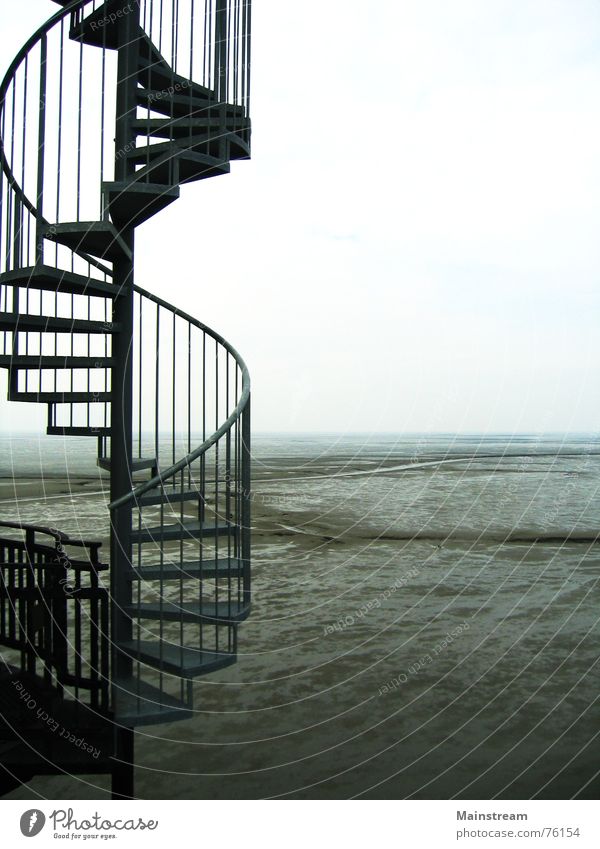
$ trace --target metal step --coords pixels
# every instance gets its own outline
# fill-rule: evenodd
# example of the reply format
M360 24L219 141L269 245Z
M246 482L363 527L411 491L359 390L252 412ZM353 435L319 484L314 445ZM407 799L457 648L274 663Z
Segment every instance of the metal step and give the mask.
M169 621L226 623L239 622L247 618L250 612L250 603L244 604L236 600L231 602L226 601L220 602L172 602L163 598L162 602L141 603L137 605L129 605L122 608L131 618Z
M72 40L96 47L114 50L118 49L118 37L120 20L130 11L131 0L107 0L75 26L70 29L69 35ZM115 18L110 17L111 13L119 16Z
M108 221L95 221L93 222L82 222L53 224L44 231L44 238L57 243L64 245L74 251L83 251L95 257L113 262L120 259L131 259L131 251L122 238L114 224Z
M201 116L210 107L216 107L217 103L213 93L207 91L208 97L199 98L190 94L190 89L181 83L179 91L183 93L171 93L176 84L170 85L162 89L144 87L136 90L136 99L139 106L169 117L189 117L197 114Z
M174 563L154 564L134 569L130 576L131 580L149 581L192 579L237 579L243 572L243 561L237 558L225 558L220 560L211 559Z
M219 157L222 143L224 143L228 161L250 158L250 144L232 130L221 128L215 128L214 132L199 135L196 128L193 135L180 133L177 138L163 142L143 144L138 146L127 154L127 158L135 165L150 165L153 160L166 154L172 157L183 151L198 153Z
M121 227L135 227L147 220L179 198L180 190L177 185L168 186L161 184L145 183L134 179L128 182L113 182L103 183L102 189L109 212L113 220Z
M192 716L192 711L190 706L153 686L134 677L113 679L113 705L114 721L126 727L134 727L142 725L149 725L186 719Z
M41 391L22 391L14 390L9 385L8 397L8 401L21 402L46 403L95 403L110 402L112 397L111 392L87 392L69 391L61 392L57 391L53 392Z
M190 538L211 537L225 535L235 530L235 526L228 523L221 523L217 524L206 522L202 523L194 520L184 520L159 526L149 527L132 531L131 539L133 543L140 543L178 540Z
M26 313L6 313L0 312L0 331L33 332L85 333L98 334L109 334L118 332L120 328L118 324L113 322L105 322L66 318L33 315Z
M45 369L59 370L108 368L112 367L112 358L91 357L30 355L11 355L5 354L0 356L0 367L9 368L44 370Z
M48 425L46 431L47 435L66 436L89 437L107 437L111 435L111 427L100 427L96 428L90 427L63 426L55 425Z
M233 117L228 115L224 117L212 116L181 117L171 119L149 118L139 118L132 121L133 128L137 130L138 135L153 138L162 138L170 141L180 139L184 140L200 133L208 133L214 131L214 136L220 136L230 132L241 134L249 129L249 122L245 119L238 119L237 124Z
M32 289L37 289L75 294L92 295L113 298L119 296L119 291L112 283L93 279L86 276L43 265L37 265L6 272L0 275L0 284Z
M229 173L230 169L229 162L204 154L187 151L180 151L174 155L166 154L136 172L136 180L141 180L146 178L155 183L176 184L183 184Z
M133 458L131 462L131 472L135 472L147 469L156 470L157 468L157 458ZM97 460L97 466L106 471L111 471L111 457L99 457Z
M193 678L230 666L236 662L236 655L232 653L208 651L189 647L182 647L159 641L131 641L118 643L116 647L129 657L160 670L184 678Z
M189 491L171 490L167 488L158 492L151 491L136 498L137 504L141 506L182 503L190 501L199 501L202 497L202 493L196 490Z

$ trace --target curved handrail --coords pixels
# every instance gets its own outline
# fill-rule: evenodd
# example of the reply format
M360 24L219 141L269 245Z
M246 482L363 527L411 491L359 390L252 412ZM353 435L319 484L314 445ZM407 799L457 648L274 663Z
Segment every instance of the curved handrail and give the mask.
M7 528L43 534L52 537L59 546L66 545L74 547L81 547L90 548L94 556L97 557L97 551L102 546L102 542L82 539L75 540L65 533L56 529L29 523L0 521L0 528Z
M247 405L250 395L251 382L247 366L240 354L221 335L190 315L138 286L134 286L134 291L161 307L170 311L176 316L185 320L207 334L217 342L233 357L241 371L242 379L242 389L238 403L230 415L214 433L199 446L180 460L155 476L137 486L130 492L109 504L109 509L113 510L134 501L140 496L153 489L187 467L210 449L235 423L240 417Z
M55 24L63 19L72 12L84 6L93 0L73 0L67 6L57 12L38 28L34 33L25 43L19 51L8 68L0 85L0 115L5 107L6 94L14 78L15 73L34 46L52 29ZM9 184L24 205L32 215L39 216L39 209L31 202L18 182L6 157L3 137L0 132L0 164ZM42 217L42 222L46 225L50 223Z
M54 529L43 526L19 522L12 522L0 521L0 528L6 528L29 531L40 533L50 536L58 543L66 543L69 539L68 535L56 529Z

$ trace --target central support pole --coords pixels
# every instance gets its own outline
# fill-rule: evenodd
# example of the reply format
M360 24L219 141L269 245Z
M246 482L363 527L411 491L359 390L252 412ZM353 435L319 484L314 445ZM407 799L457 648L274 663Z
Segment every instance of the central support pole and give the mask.
M134 228L128 225L122 228L115 222L125 243L131 252L131 259L121 258L113 263L113 283L119 294L113 301L113 320L121 329L113 336L112 349L110 497L113 502L132 490L132 363L134 322L133 299L134 271ZM131 602L132 588L128 576L131 569L132 547L131 539L132 507L130 503L111 511L111 665L113 685L113 706L116 692L133 688L131 659L117 650L116 645L132 638L132 620L124 611ZM139 0L128 3L128 13L118 20L118 57L115 150L115 180L126 181L133 175L135 167L124 153L133 148L136 136L131 123L136 115L136 97L140 28ZM113 773L113 798L132 798L134 794L133 781L133 762L134 758L133 729L115 726L115 769Z

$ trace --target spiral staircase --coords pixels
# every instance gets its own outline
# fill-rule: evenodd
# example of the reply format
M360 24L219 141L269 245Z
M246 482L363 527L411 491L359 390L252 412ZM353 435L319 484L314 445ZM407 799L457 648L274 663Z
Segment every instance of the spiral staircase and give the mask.
M236 662L237 628L250 612L250 383L244 360L219 334L160 298L140 288L134 280L135 229L179 198L181 185L228 173L231 161L250 157L250 3L245 0L56 0L62 8L28 40L11 65L0 88L0 367L8 371L8 401L47 405L47 434L97 440L99 474L108 475L111 550L104 564L99 543L75 541L55 530L5 522L0 540L0 637L5 679L54 714L103 741L97 769L112 772L116 798L132 796L132 780L124 766L133 762L134 727L189 718L193 711L193 679ZM37 772L95 771L55 748L45 729L30 729L21 703L0 742L0 760L6 773L21 782ZM168 254L182 251L177 235L165 228L155 251L168 269ZM194 246L189 285L202 276L202 247ZM43 759L27 739L35 732L49 744Z

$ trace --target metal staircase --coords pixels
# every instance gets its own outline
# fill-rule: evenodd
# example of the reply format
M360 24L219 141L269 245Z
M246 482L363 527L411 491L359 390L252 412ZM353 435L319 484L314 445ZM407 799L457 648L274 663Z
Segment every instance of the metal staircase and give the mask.
M110 581L109 664L101 673L107 687L106 705L94 707L122 731L115 744L116 753L131 751L131 729L139 725L178 720L192 715L192 679L236 662L237 626L250 612L250 384L245 362L223 338L191 316L135 285L135 228L179 198L180 186L230 172L230 161L250 158L250 3L243 0L57 0L62 8L28 40L13 62L0 86L0 366L8 371L8 400L48 405L47 434L97 439L98 466L109 474L111 539L108 576ZM15 608L14 565L0 558L2 610ZM30 655L31 634L21 633L23 644L10 643L0 627L0 643L21 655L20 666ZM178 248L167 230L156 250L164 257ZM62 681L61 699L75 698Z

